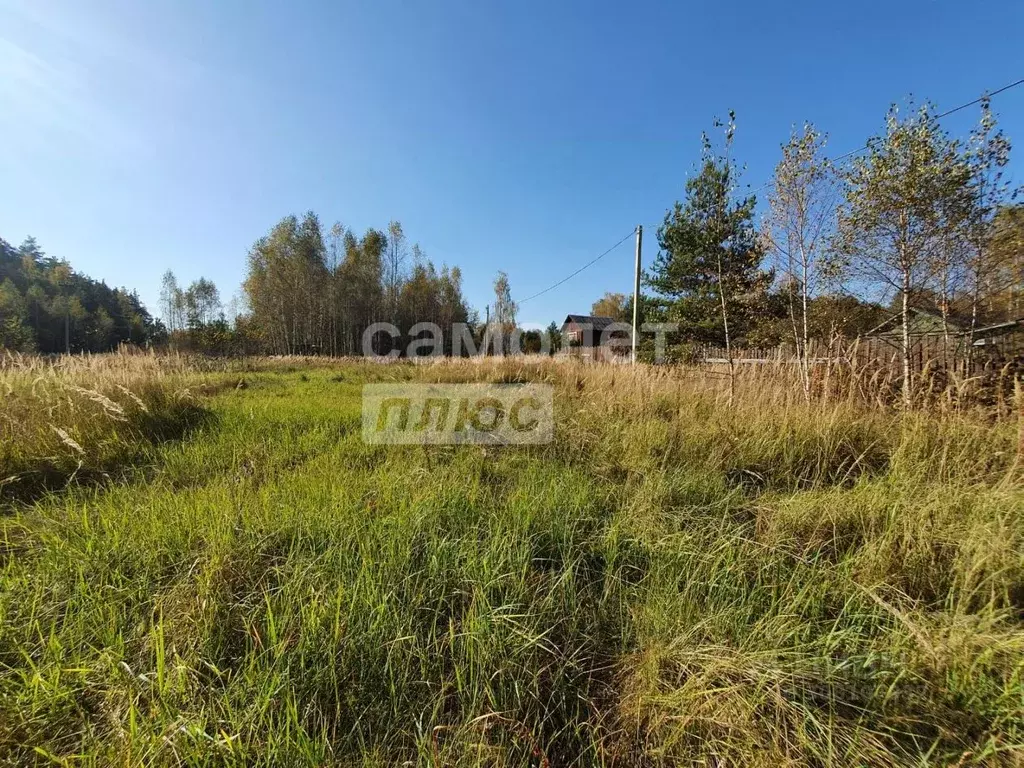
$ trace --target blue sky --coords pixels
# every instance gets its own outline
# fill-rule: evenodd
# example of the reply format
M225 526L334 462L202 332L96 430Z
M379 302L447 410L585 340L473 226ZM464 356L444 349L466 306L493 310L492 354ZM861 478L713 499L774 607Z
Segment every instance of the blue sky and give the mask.
M732 108L738 113L737 155L747 166L745 181L755 188L767 180L791 126L810 120L829 133L834 155L855 148L881 129L887 105L911 94L949 108L1024 76L1020 39L1024 24L1024 3L897 0L852 3L792 2L470 2L171 0L0 0L0 236L16 244L32 233L46 251L109 283L135 288L154 311L162 272L171 267L184 283L205 275L217 283L226 302L239 287L249 245L284 215L313 209L327 226L337 219L358 232L397 218L433 261L462 267L468 299L483 312L496 270L508 272L515 297L531 295L565 276L623 237L638 223L654 226L679 195L698 157L700 132ZM631 291L633 248L627 243L580 276L521 307L520 321L543 323L585 310L606 290ZM1010 137L1024 142L1023 86L996 98L995 107ZM954 133L966 132L976 113L970 109L945 121ZM645 264L654 259L654 228L645 237Z

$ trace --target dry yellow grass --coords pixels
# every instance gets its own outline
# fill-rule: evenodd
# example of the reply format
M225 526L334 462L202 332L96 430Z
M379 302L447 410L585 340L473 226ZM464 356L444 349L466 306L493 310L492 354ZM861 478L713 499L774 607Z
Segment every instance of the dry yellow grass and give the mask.
M734 381L693 368L612 367L533 359L392 363L291 358L226 362L121 355L50 365L31 360L5 364L0 384L13 394L2 406L18 462L63 457L65 472L45 499L23 494L2 520L0 587L0 761L178 765L765 765L822 766L1021 765L1024 752L1024 498L1018 417L1012 408L949 396L945 405L903 414L888 405L880 380L833 371L808 405L791 367L744 368ZM555 388L556 436L551 445L484 450L471 446L366 446L358 434L361 385L377 381L548 382ZM145 426L156 413L187 428L164 442ZM99 490L78 483L90 461L111 476Z

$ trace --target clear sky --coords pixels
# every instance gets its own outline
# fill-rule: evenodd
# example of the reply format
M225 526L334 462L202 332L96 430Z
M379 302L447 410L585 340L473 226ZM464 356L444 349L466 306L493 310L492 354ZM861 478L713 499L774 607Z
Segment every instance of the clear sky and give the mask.
M912 94L948 109L1024 76L1024 3L939 0L644 2L498 0L407 2L393 0L260 2L249 0L0 0L0 236L16 244L32 233L47 252L110 284L134 287L155 311L160 274L171 267L183 283L204 276L215 280L226 302L239 287L249 245L284 215L314 209L327 227L337 219L358 232L398 219L434 262L461 266L470 303L482 311L496 270L508 271L514 296L525 297L557 281L626 235L636 224L655 225L682 191L699 155L699 133L731 108L738 112L737 155L747 166L745 181L755 188L767 181L792 124L811 120L828 133L834 155L855 148L881 129L887 106ZM584 311L606 290L631 291L633 248L627 243L580 276L521 307L520 321L542 323ZM1013 167L1024 168L1024 86L995 98L1002 125L1019 146ZM964 133L977 114L972 108L945 121L952 130ZM652 227L645 238L645 264L657 248Z

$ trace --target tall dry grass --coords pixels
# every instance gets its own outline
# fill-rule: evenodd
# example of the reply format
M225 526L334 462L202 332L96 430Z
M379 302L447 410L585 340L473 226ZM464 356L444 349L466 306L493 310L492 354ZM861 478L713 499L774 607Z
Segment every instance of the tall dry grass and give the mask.
M888 395L893 379L851 368L827 371L807 404L792 366L770 365L742 368L734 380L690 368L658 369L568 364L552 366L507 361L481 364L447 362L428 369L426 377L440 380L547 381L556 387L558 437L552 451L563 463L587 467L594 477L622 488L621 508L608 526L621 558L643 575L626 633L630 650L618 663L612 754L627 764L818 765L1020 764L1024 757L1024 666L1024 502L1020 395L992 407L979 400L922 389L915 412L901 413Z
M180 437L204 418L204 411L192 389L204 383L196 376L204 366L184 357L125 352L106 355L82 355L47 358L3 353L0 359L0 502L29 498L77 482L95 482L144 464L155 443Z
M744 368L734 381L698 369L600 366L526 359L384 364L293 359L223 364L220 370L190 373L186 363L97 360L80 365L146 369L171 395L188 387L216 420L189 440L151 445L142 455L153 471L104 488L50 496L3 519L0 551L0 760L163 765L704 765L825 766L1020 765L1024 757L1024 517L1018 400L1001 409L961 401L901 414L868 378L851 382L835 371L808 405L792 367ZM549 445L486 450L471 446L381 447L359 439L360 386L372 381L545 382L555 387L555 441ZM65 398L99 425L89 445L102 445L133 405L124 387L149 407L140 379L58 376L46 403Z

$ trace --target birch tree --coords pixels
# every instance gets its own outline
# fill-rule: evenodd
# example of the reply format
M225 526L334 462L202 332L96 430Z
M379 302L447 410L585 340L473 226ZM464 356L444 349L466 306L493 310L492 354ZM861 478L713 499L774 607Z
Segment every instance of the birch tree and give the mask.
M397 323L399 314L399 301L407 258L406 236L400 222L394 220L389 223L387 230L387 247L383 264L385 297L390 315L389 318L392 323Z
M992 225L991 241L989 247L998 270L994 282L998 290L992 300L998 319L1011 320L1024 317L1024 205L1005 205L997 212Z
M170 269L163 274L161 282L160 301L161 312L168 332L173 334L175 331L182 330L184 326L184 297L176 277Z
M768 223L764 231L768 248L772 254L788 301L789 316L805 399L810 402L810 367L808 358L811 299L826 273L828 265L826 255L829 239L834 231L836 197L831 163L823 156L827 139L811 125L806 125L801 132L793 132L788 143L782 145L782 158L776 167L769 199Z
M941 239L943 222L942 208L953 194L965 184L966 166L957 142L950 140L927 105L904 118L894 105L887 114L885 133L869 141L866 155L856 158L841 175L845 183L845 200L839 211L835 246L850 274L881 293L895 294L899 308L903 406L910 409L913 402L913 379L911 328L911 298L929 288L934 274L934 251Z
M973 348L973 342L986 296L997 295L1005 286L1003 280L1007 273L1005 259L1013 252L993 248L993 239L998 231L996 224L997 215L1009 196L1009 184L1004 177L1004 170L1009 161L1010 142L1000 130L987 98L982 101L982 115L977 127L972 131L969 149L970 193L970 204L966 222L966 241L970 252L967 271L970 295L970 341L969 350Z
M500 349L499 354L504 355L508 353L510 346L510 336L515 330L516 326L517 304L512 300L509 279L505 272L499 270L493 285L495 295L494 314L492 318L491 326L498 332L500 341Z

